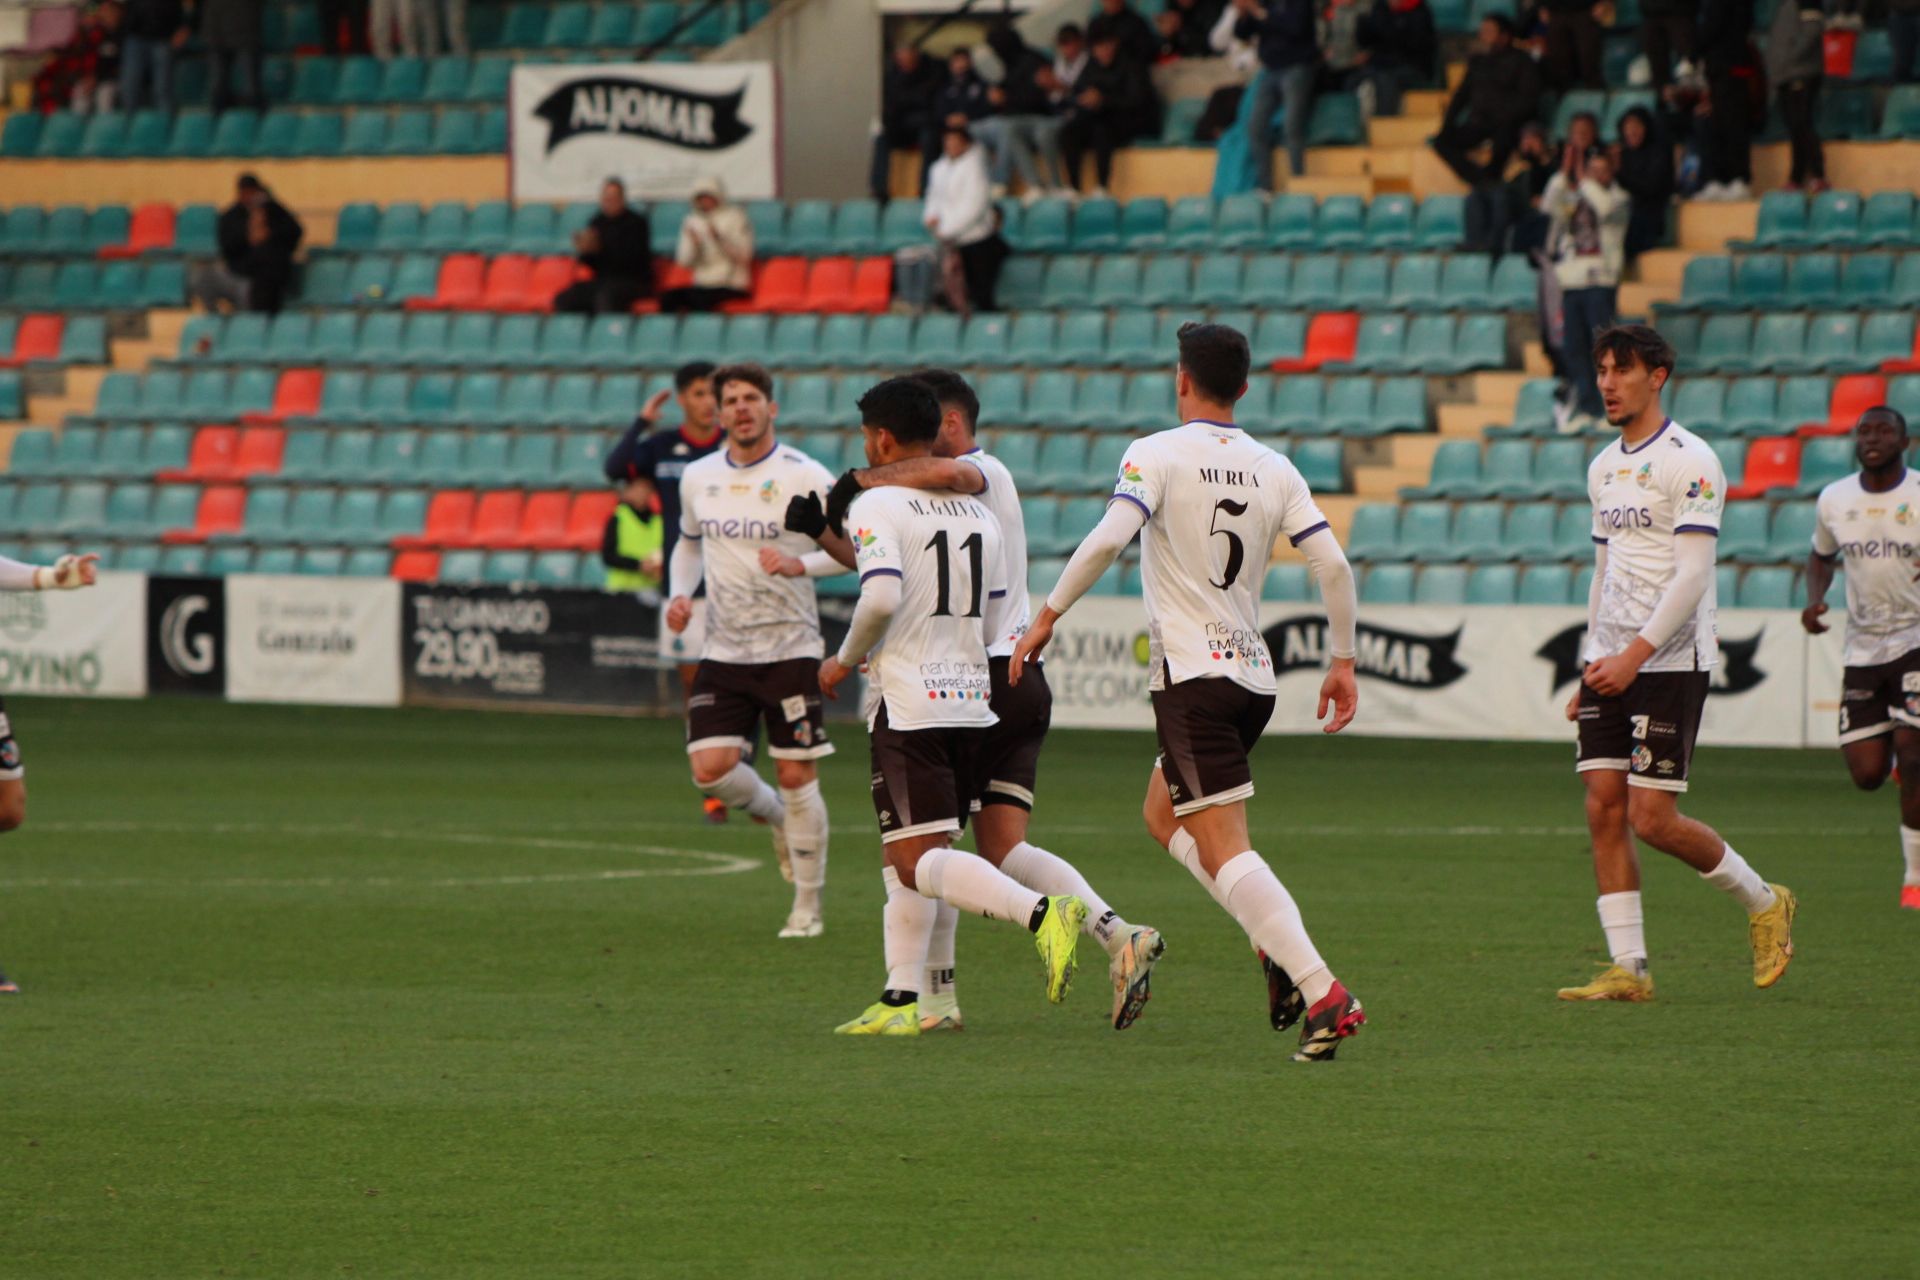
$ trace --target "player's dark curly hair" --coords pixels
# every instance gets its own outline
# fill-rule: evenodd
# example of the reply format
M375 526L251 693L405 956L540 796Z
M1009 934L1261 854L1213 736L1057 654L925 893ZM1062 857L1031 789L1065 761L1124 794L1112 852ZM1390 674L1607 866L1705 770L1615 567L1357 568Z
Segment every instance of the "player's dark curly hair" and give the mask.
M682 365L674 373L674 385L676 391L684 391L695 382L712 377L717 369L713 362L702 360L695 360Z
M960 410L970 433L977 427L980 408L978 396L964 377L949 369L928 367L915 370L910 376L925 385L932 391L943 410L954 407Z
M932 443L938 435L941 413L940 404L934 393L925 383L914 377L894 377L879 383L861 396L857 403L863 425L890 431L900 443Z
M1232 327L1215 323L1187 322L1178 329L1179 363L1207 399L1220 404L1233 404L1245 392L1250 367L1250 349L1246 336Z
M767 370L757 363L743 362L720 367L712 372L714 390L716 397L723 397L727 384L737 381L753 386L769 399L773 400L773 380Z
M1870 407L1862 412L1858 421L1863 421L1869 417L1885 417L1891 419L1904 437L1908 433L1909 425L1904 414L1890 405L1882 404Z
M1606 327L1594 339L1592 350L1594 365L1597 370L1602 356L1611 355L1616 366L1623 369L1638 365L1650 370L1665 370L1670 376L1676 365L1676 353L1671 343L1652 327L1644 324L1627 324Z

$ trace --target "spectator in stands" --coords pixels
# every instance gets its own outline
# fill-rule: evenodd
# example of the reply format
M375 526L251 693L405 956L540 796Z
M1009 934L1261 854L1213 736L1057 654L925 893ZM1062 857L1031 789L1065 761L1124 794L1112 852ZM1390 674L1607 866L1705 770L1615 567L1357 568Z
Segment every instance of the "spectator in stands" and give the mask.
M1090 59L1085 35L1081 27L1073 23L1065 23L1056 31L1054 73L1062 88L1057 104L1063 108L1072 87L1085 69Z
M370 0L368 22L370 43L374 56L385 59L393 56L397 34L400 52L406 56L419 56L423 51L430 55L435 51L431 44L423 44L423 34L432 31L435 20L426 10L438 0ZM464 7L460 19L464 39Z
M610 592L636 593L651 603L658 603L663 563L664 527L652 486L644 481L633 479L620 488L621 499L604 526L600 556L605 569L605 589Z
M995 311L997 278L1009 248L998 233L998 212L990 192L990 180L983 148L976 145L966 124L950 122L943 135L943 157L932 167L924 208L924 222L942 251L942 275L948 282L948 297L954 309L964 316L974 311Z
M1625 242L1625 257L1630 264L1640 254L1661 244L1665 239L1668 210L1676 187L1672 148L1661 136L1655 118L1643 107L1633 107L1622 116L1619 123L1620 142L1615 149L1615 167L1620 185L1629 193L1631 208Z
M1920 77L1920 0L1888 0L1887 13L1887 30L1891 48L1891 77L1897 83L1908 83Z
M173 109L172 72L174 52L184 45L189 35L181 0L126 0L123 16L121 46L121 77L118 97L120 109L129 113L147 108L168 112Z
M675 256L678 263L692 272L693 285L668 290L660 296L663 310L674 312L713 310L725 302L743 299L750 294L755 246L753 227L744 209L728 201L720 179L710 177L701 179L693 188L693 206L683 220Z
M1151 65L1158 51L1159 39L1151 25L1124 0L1100 0L1100 12L1089 21L1086 35L1089 45L1097 46L1102 39L1110 37L1116 41L1121 59L1137 66L1143 71Z
M1204 58L1216 56L1210 40L1210 34L1224 9L1223 0L1169 0L1167 6L1155 17L1154 24L1159 35L1158 58Z
M988 114L991 109L987 84L974 67L971 50L959 47L948 55L946 81L935 97L935 117L942 131L956 123L967 125Z
M988 89L989 102L995 113L975 121L972 132L987 151L994 196L1004 195L1016 173L1025 188L1025 198L1030 202L1048 190L1059 192L1067 186L1059 145L1060 118L1054 109L1053 90L1057 87L1052 60L1026 44L1012 26L1001 26L987 35L987 43L1005 70L1001 83Z
M1260 72L1257 45L1254 41L1240 38L1235 32L1242 14L1229 4L1221 12L1209 34L1209 45L1234 74L1249 81ZM1195 126L1194 141L1204 143L1216 143L1236 119L1246 87L1246 82L1224 84L1213 90Z
M1316 20L1316 34L1323 71L1318 88L1332 92L1352 91L1360 82L1365 59L1359 37L1359 29L1363 14L1362 0L1330 0Z
M1105 196L1110 188L1114 152L1137 137L1153 132L1156 103L1145 66L1122 57L1118 37L1110 29L1092 42L1092 56L1071 89L1071 104L1060 130L1059 143L1070 180L1078 180L1087 150L1092 149L1096 168L1096 183L1091 194Z
M1434 80L1438 43L1433 13L1426 0L1373 0L1358 29L1362 63L1359 91L1365 115L1398 116L1405 91Z
M1601 89L1605 87L1602 68L1602 26L1597 15L1599 6L1592 0L1543 0L1542 7L1545 20L1545 51L1541 69L1543 81L1557 93L1573 89Z
M467 0L409 0L415 7L422 51L429 57L439 53L443 33L447 52L464 57L470 52L467 31Z
M1529 256L1545 244L1547 217L1540 204L1547 185L1559 168L1560 158L1543 124L1532 120L1523 125L1510 163L1514 170L1504 182L1488 182L1476 187L1467 198L1465 217L1465 246L1469 251L1490 253L1496 258L1508 252Z
M219 114L234 105L260 110L265 108L263 61L262 7L258 0L198 0L201 36L208 49L212 110ZM240 89L234 89L236 73Z
M329 56L367 52L368 0L318 0L323 46Z
M874 137L868 188L873 198L884 203L890 196L891 151L901 148L918 148L922 157L921 189L924 194L927 173L940 151L938 120L934 104L945 77L940 65L925 57L916 45L902 44L896 47L883 77L879 132Z
M1614 321L1619 283L1624 270L1624 246L1631 199L1616 182L1612 157L1604 151L1589 154L1571 140L1564 147L1562 168L1548 184L1543 202L1551 220L1547 253L1562 296L1564 336L1560 349L1562 365L1571 384L1581 428L1598 428L1605 409L1597 386L1591 351L1594 336Z
M114 109L118 89L122 12L117 0L104 0L84 15L72 39L54 52L33 79L33 98L35 109L44 113L65 110L83 114Z
M1673 81L1675 64L1692 61L1698 0L1642 0L1641 36L1643 51L1648 61L1651 83L1657 94L1663 94Z
M1448 103L1441 130L1430 143L1438 156L1469 186L1478 188L1499 182L1524 123L1537 116L1542 86L1532 59L1513 45L1514 23L1503 14L1491 14L1481 21L1478 32L1479 50L1469 58L1465 76Z
M591 277L571 283L553 298L555 311L579 313L623 313L631 311L635 303L653 294L655 282L649 217L629 207L625 186L619 179L608 178L600 190L599 210L586 226L574 232L573 243L578 261L591 272Z
M247 173L238 177L235 203L223 212L216 223L217 259L211 263L196 266L189 293L209 311L224 302L234 309L271 313L280 311L293 269L293 259L304 232L300 222L272 196L255 175Z
M1319 54L1315 36L1315 8L1310 0L1232 0L1240 15L1234 33L1242 39L1256 39L1262 71L1249 90L1253 97L1247 119L1248 139L1258 188L1273 191L1271 126L1274 109L1285 103L1284 130L1291 174L1304 175L1306 139Z
M1782 0L1777 4L1766 36L1765 63L1768 79L1776 94L1784 126L1788 130L1791 154L1790 189L1816 192L1826 189L1824 155L1814 116L1824 73L1824 43L1825 17L1816 0L1808 8L1804 0Z
M1704 200L1745 200L1751 198L1751 150L1753 111L1759 74L1750 37L1754 23L1754 0L1702 0L1696 34L1696 46L1705 76L1706 93L1693 108L1702 125L1704 185L1698 196Z

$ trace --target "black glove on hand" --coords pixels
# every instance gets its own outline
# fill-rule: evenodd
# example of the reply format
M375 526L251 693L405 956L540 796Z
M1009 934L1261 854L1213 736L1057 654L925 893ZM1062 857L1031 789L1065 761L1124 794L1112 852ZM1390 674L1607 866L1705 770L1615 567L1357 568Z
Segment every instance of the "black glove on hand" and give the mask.
M827 517L819 495L813 492L797 495L791 499L785 512L784 525L786 529L817 541L827 528Z
M844 525L847 512L853 502L863 491L857 475L857 469L850 468L837 479L827 496L825 515L828 524L836 534L844 536Z

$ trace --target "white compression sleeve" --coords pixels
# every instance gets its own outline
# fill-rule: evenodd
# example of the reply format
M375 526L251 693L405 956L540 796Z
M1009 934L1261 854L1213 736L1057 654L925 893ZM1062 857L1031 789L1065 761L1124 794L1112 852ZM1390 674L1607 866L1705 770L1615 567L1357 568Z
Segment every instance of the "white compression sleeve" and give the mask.
M19 591L37 590L36 567L4 557L0 557L0 590Z
M1139 506L1129 501L1111 501L1102 520L1081 542L1045 603L1057 613L1064 614L1094 585L1144 525L1147 516Z
M1639 635L1657 650L1679 630L1686 620L1694 615L1714 573L1716 537L1705 534L1684 534L1676 537L1674 545L1674 576Z
M1343 550L1330 530L1322 529L1299 543L1299 549L1307 558L1318 582L1328 619L1328 640L1330 657L1350 660L1356 653L1357 596L1353 572Z
M690 598L699 587L703 578L704 566L703 554L697 540L683 536L676 542L669 564L669 599L685 596Z
M834 576L848 572L848 568L823 549L801 555L800 559L805 571L805 576L814 578Z
M1589 635L1597 629L1598 617L1608 560L1608 549L1605 543L1596 543L1594 572L1590 585L1587 607L1587 623Z
M901 600L902 584L899 576L889 573L874 576L862 584L860 596L845 639L837 658L845 666L852 667L864 660L882 637Z

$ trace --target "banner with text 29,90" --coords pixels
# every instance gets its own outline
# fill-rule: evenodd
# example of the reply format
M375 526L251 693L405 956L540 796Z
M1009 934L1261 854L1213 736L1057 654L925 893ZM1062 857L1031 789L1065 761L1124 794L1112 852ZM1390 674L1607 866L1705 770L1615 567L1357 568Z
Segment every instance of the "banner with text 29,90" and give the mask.
M734 198L771 198L779 196L776 77L771 63L729 63L520 64L513 69L510 94L512 188L515 199L584 201L596 198L602 181L613 176L625 181L631 200L685 198L699 178L718 177Z

